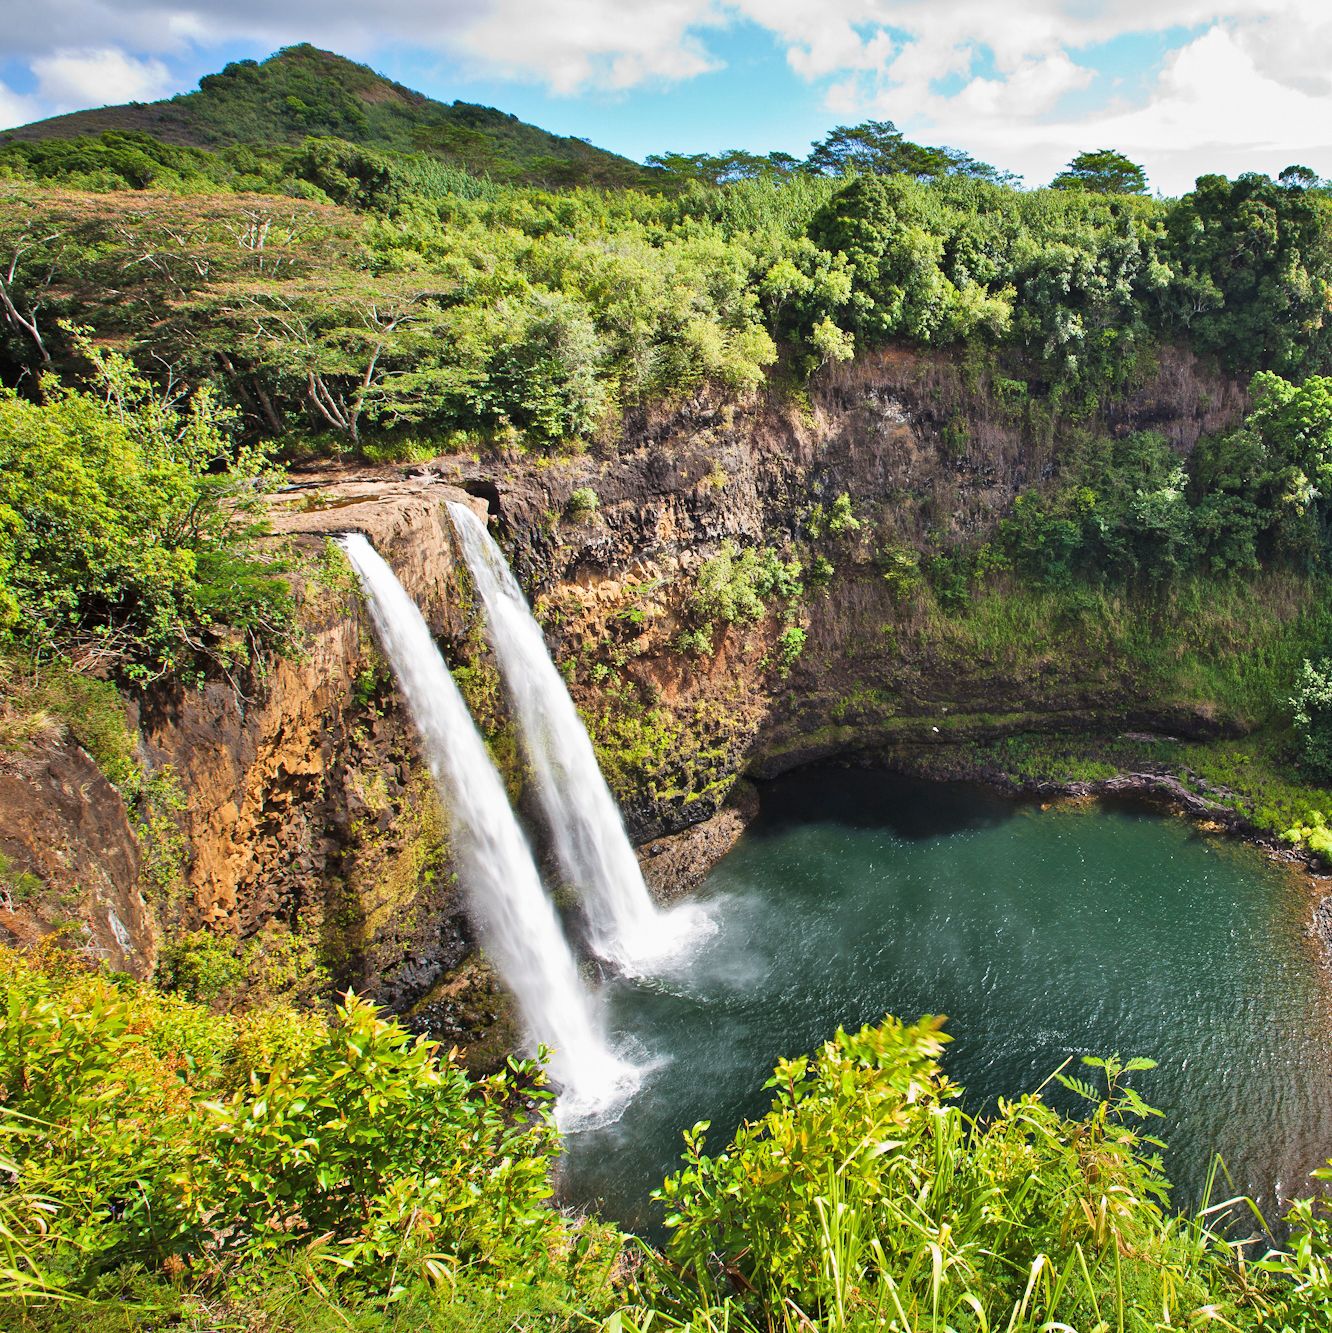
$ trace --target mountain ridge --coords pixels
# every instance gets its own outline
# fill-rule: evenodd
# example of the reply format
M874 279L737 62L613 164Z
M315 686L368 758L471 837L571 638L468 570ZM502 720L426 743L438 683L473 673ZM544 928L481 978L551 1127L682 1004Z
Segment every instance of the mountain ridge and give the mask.
M372 149L425 153L470 171L513 180L568 178L570 183L627 184L641 178L643 167L580 138L557 135L494 108L460 101L442 103L333 52L305 43L282 48L264 61L240 60L200 79L199 89L150 103L127 103L66 113L0 132L0 142L29 142L113 133L146 133L165 143L212 150L247 143L282 141L296 144L309 137L332 136Z

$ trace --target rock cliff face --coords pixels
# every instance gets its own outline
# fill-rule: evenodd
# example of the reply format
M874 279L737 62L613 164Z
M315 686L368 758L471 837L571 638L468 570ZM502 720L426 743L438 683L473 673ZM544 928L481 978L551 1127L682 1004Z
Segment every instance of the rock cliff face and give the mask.
M490 497L491 508L597 738L636 837L651 838L694 824L722 804L738 775L769 776L803 762L846 752L894 759L914 747L1025 730L1093 729L1125 725L1207 733L1219 724L1186 708L1159 708L1105 661L1065 660L969 656L887 577L893 558L985 538L1019 493L1049 478L1061 438L1048 419L1024 406L1005 407L990 380L961 362L897 350L826 375L806 411L760 403L746 410L727 405L641 422L610 458L504 471L441 461L440 473ZM795 607L775 601L757 623L713 624L711 652L680 652L680 634L697 622L690 606L701 570L724 544L793 552L804 562L806 592ZM1202 434L1233 426L1245 408L1238 386L1206 376L1185 354L1165 355L1156 374L1094 424L1101 431L1159 430L1184 454ZM804 649L793 663L782 662L781 634L793 624L804 631ZM855 522L837 534L828 515L842 496ZM596 510L570 504L581 487L596 493ZM812 577L820 558L828 563L822 585Z
M157 939L154 916L140 886L142 867L139 847L124 800L85 751L67 739L41 747L28 761L11 771L0 771L0 854L26 878L27 893L6 893L0 901L0 930L27 944L73 920L83 924L88 950L117 970L144 973L154 955Z
M188 799L179 821L189 850L185 894L173 910L176 928L200 928L248 940L275 923L317 937L335 980L401 1004L468 953L466 930L442 850L443 818L416 749L414 734L378 658L354 579L327 544L329 532L364 531L390 561L441 639L457 638L464 630L445 501L467 495L427 481L386 480L364 485L349 479L332 490L299 491L274 515L276 532L291 537L307 568L302 578L303 642L297 654L271 662L253 686L215 680L202 690L159 695L142 711L141 728L146 759L154 771L169 767Z
M185 803L176 816L183 852L179 882L169 891L145 887L140 849L122 798L75 745L62 744L25 773L0 773L0 851L66 895L98 950L140 974L153 968L162 938L202 929L237 943L303 939L338 985L354 985L417 1017L446 1039L492 1031L494 1051L508 1039L503 1000L479 966L447 858L447 826L345 562L327 545L330 533L365 531L422 607L519 794L522 771L442 502L462 497L493 520L586 716L638 842L696 827L738 795L737 781L837 753L892 757L945 740L1015 731L1159 724L1199 732L1217 721L1145 703L1108 663L1053 661L1015 674L1000 654L965 658L885 574L896 557L986 535L1020 492L1050 475L1059 435L1043 413L1005 400L986 374L962 362L894 350L826 375L806 406L713 404L633 421L613 450L556 460L444 458L426 468L329 469L305 475L275 503L275 529L297 551L304 640L299 653L269 663L252 678L153 694L140 707L141 757L148 772L172 774ZM1165 355L1156 375L1103 415L1101 430L1159 429L1183 453L1201 434L1234 424L1245 406L1238 386L1203 375L1185 355ZM712 621L710 642L681 650L681 633L700 629L695 594L702 569L728 544L795 555L805 563L805 595L770 599L757 618ZM739 812L693 836L696 852L659 842L645 849L650 878L667 894L689 881L691 864L726 847L744 821ZM34 934L50 921L11 902L11 934ZM828 523L839 496L857 525Z

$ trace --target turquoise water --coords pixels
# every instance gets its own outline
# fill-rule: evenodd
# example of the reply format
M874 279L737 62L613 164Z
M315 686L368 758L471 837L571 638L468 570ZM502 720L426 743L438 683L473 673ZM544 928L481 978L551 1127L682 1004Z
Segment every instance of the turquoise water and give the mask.
M767 786L761 816L699 891L720 925L716 934L673 975L610 982L605 998L616 1042L651 1069L640 1092L615 1123L569 1135L559 1185L566 1202L597 1203L622 1223L651 1233L660 1222L648 1194L679 1159L681 1130L709 1118L716 1147L742 1119L767 1108L761 1087L777 1057L810 1050L836 1030L894 1015L947 1014L954 1039L945 1062L973 1110L1038 1084L1070 1054L1151 1055L1161 1067L1135 1079L1141 1093L1167 1117L1158 1124L1181 1205L1198 1200L1212 1153L1222 1153L1236 1185L1275 1215L1277 1199L1305 1190L1307 1173L1332 1152L1332 1038L1327 975L1307 934L1308 889L1251 849L1200 833L1189 824L1125 807L1041 810L968 787L920 784L864 771L808 770Z

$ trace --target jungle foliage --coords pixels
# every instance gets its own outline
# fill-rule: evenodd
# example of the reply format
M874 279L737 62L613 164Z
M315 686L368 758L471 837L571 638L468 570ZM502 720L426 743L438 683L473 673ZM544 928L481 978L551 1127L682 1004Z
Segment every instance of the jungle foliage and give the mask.
M1264 1254L1252 1217L1236 1207L1186 1217L1172 1214L1157 1141L1144 1128L1156 1114L1127 1081L1151 1060L1088 1059L1089 1072L1056 1076L1082 1114L1069 1117L1041 1090L1003 1103L984 1120L967 1115L939 1062L946 1040L938 1018L840 1032L813 1055L778 1063L770 1112L740 1128L724 1152L708 1153L702 1124L686 1134L683 1165L659 1191L671 1242L662 1255L592 1219L569 1217L550 1205L550 1172L559 1148L539 1065L516 1063L488 1079L466 1075L452 1054L408 1033L350 994L328 1018L271 1007L228 1016L84 965L51 946L27 957L0 951L0 1317L14 1330L263 1328L276 1332L337 1328L707 1330L1113 1329L1154 1330L1206 1323L1228 1328L1316 1329L1328 1306L1329 1216L1313 1201L1295 1205L1290 1249Z
M1252 576L1265 567L1282 566L1308 572L1327 569L1329 556L1329 483L1332 479L1332 379L1312 374L1297 385L1271 372L1260 372L1250 383L1252 409L1237 431L1203 438L1186 462L1158 435L1144 431L1113 439L1089 435L1063 459L1058 485L1018 496L1011 515L1000 522L997 544L1014 566L1030 579L1046 586L1068 585L1075 580L1115 585L1162 585L1192 571L1211 577Z
M87 389L63 388L53 375L42 376L38 403L0 387L0 650L16 648L30 658L61 659L95 675L116 674L141 681L169 672L249 661L254 646L279 642L287 629L290 597L275 550L256 541L263 532L262 492L270 465L260 446L232 447L231 416L206 385L181 404L162 396L123 357L80 343L90 369Z
M1014 382L1066 413L1086 412L1125 389L1162 341L1184 342L1238 375L1266 369L1293 378L1329 368L1330 194L1301 176L1204 177L1182 200L1152 199L1088 169L1054 189L1022 191L960 152L911 144L888 122L836 128L803 162L742 153L660 156L636 189L546 189L512 184L504 173L383 134L357 140L330 111L297 136L195 148L130 130L1 145L0 358L11 383L49 366L74 367L60 319L87 325L141 365L214 390L241 411L248 432L284 439L289 450L435 446L480 435L544 448L596 439L634 408L681 402L709 389L740 396L763 386L794 387L826 365L891 342L983 348ZM249 73L216 77L246 87Z

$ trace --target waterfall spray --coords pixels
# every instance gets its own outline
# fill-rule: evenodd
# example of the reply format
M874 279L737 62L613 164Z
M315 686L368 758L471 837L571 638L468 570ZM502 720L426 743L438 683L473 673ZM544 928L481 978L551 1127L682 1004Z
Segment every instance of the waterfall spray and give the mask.
M631 974L675 955L713 924L693 905L662 912L652 903L617 807L598 766L591 741L521 591L503 555L475 514L463 504L452 502L448 506L469 570L486 609L488 632L535 776L538 795L562 870L580 894L595 952Z
M340 541L363 586L375 627L419 733L432 775L451 816L453 857L489 956L516 997L530 1036L552 1047L551 1074L564 1089L560 1109L574 1111L610 1104L633 1092L637 1073L612 1056L594 1020L591 997L581 982L556 913L541 884L527 841L515 818L501 780L418 607L363 534L349 534Z

